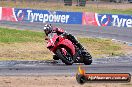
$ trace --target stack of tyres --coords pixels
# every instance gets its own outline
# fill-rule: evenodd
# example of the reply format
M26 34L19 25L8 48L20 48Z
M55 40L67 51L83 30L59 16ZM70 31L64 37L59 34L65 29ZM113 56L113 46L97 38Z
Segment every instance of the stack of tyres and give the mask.
M64 0L64 5L67 6L72 6L72 0Z

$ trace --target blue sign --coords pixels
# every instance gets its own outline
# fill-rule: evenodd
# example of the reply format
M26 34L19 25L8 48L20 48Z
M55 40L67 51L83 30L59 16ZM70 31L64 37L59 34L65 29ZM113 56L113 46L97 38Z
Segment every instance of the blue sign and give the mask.
M34 22L50 23L56 23L71 24L82 24L82 12L71 12L55 11L41 10L25 9L21 9L15 8L14 13L15 11L15 16L18 22L19 21Z
M97 26L111 26L124 27L132 27L132 16L130 15L124 15L110 14L96 14L95 16L97 24L99 25Z

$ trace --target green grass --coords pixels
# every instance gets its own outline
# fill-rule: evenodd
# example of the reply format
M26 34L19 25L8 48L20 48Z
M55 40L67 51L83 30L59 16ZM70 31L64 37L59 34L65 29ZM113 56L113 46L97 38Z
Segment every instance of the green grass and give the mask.
M85 46L86 46L87 49L91 52L93 56L100 57L104 56L102 55L107 56L114 56L123 55L122 52L123 52L121 46L121 45L114 43L110 40L108 39L92 38L79 38L80 43L81 43Z
M75 6L75 4L72 6L64 6L64 4L62 3L54 3L46 2L48 3L36 2L27 2L25 1L21 2L17 1L16 3L12 1L7 1L9 2L3 1L1 1L0 4L1 7L10 7L21 8L25 8L38 9L47 10L51 10L56 11L54 10L68 11L83 12L93 12L102 13L111 14L109 13L114 14L132 14L132 8L131 4L115 4L117 3L109 4L98 4L96 3L92 4L88 4L84 7L81 7Z
M4 28L0 28L0 60L43 60L52 59L52 53L46 48L46 44L47 44L44 40L44 36L45 36L43 32L38 32L26 30L20 30ZM122 50L121 45L115 43L108 39L90 38L85 38L79 37L78 39L83 46L89 51L94 58L97 58L109 56L116 56L123 55L123 48Z
M21 42L42 42L43 40L42 36L43 38L44 36L45 35L41 32L35 32L27 30L20 30L10 29L4 28L0 28L0 42L6 43Z
M132 13L132 9L123 10L115 9L109 9L111 10L107 9L98 9L95 11L94 12L100 13L113 14L127 14L131 15Z

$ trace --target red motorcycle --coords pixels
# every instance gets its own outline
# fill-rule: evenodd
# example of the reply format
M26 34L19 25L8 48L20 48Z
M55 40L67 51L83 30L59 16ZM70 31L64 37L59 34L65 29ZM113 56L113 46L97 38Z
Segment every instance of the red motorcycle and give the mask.
M47 40L47 48L55 54L54 56L53 54L53 59L56 60L60 60L58 59L63 60L61 61L67 65L72 65L74 63L84 63L86 65L90 65L92 63L92 59L91 55L86 51L87 50L81 49L73 43L72 42L72 41L67 38L66 35L63 34L58 36L56 33L50 33L45 40Z

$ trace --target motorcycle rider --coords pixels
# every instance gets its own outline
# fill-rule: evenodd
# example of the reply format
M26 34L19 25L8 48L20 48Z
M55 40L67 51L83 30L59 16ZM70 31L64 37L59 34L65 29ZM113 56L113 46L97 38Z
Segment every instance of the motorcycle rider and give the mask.
M64 30L62 28L54 27L50 24L45 24L44 29L44 33L45 31L46 36L48 36L48 34L53 33L57 33L57 35L61 35L65 36L72 42L77 46L80 48L78 49L85 49L83 47L72 34L69 34Z

